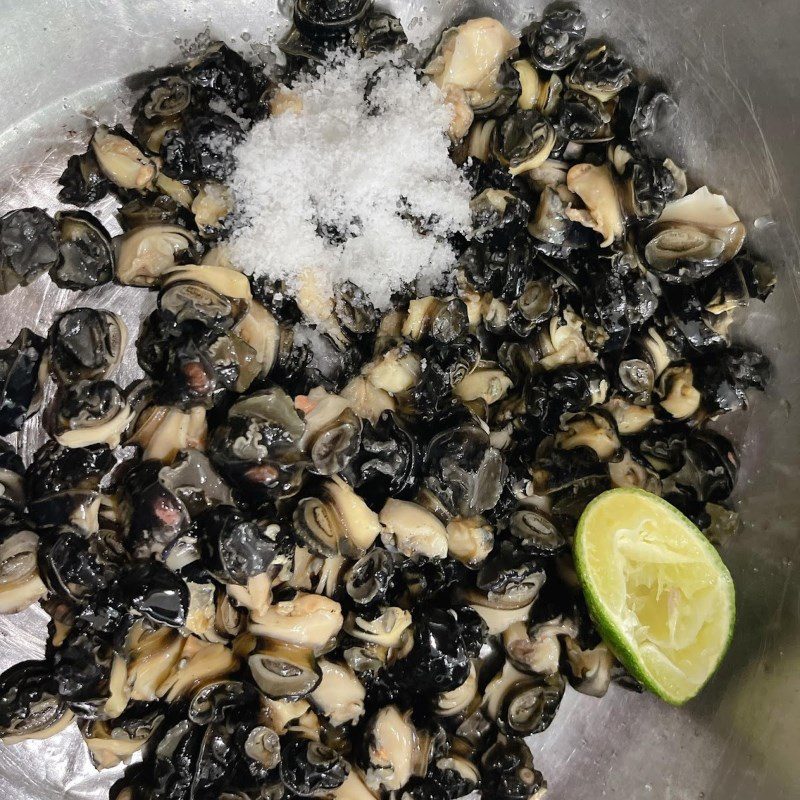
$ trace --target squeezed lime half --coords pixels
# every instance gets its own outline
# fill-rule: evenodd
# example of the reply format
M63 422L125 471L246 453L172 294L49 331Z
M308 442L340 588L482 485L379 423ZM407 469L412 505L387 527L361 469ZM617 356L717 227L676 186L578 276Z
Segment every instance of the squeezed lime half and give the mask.
M664 499L639 489L621 488L602 493L587 506L578 523L574 546L576 565L588 605L600 633L630 673L648 689L673 705L680 705L696 695L716 670L731 640L735 617L735 594L731 575L713 546L692 522Z

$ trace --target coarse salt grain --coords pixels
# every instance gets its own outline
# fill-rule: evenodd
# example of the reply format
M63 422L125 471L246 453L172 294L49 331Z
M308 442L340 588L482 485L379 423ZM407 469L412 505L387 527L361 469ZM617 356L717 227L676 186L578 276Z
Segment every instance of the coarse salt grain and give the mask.
M247 274L285 280L287 288L296 294L309 279L323 296L330 297L336 285L348 279L363 289L378 308L387 308L392 293L418 278L421 289L449 274L456 258L446 236L470 230L470 186L449 157L447 132L451 113L436 86L420 84L412 67L385 54L367 58L340 54L316 74L301 79L290 88L297 103L255 125L235 152L237 166L230 182L236 198L238 224L229 246L230 261Z

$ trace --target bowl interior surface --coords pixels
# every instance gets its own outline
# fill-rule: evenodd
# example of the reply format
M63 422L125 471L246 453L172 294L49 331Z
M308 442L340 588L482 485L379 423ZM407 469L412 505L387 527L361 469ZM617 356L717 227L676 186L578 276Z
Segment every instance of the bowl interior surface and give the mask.
M793 64L800 45L800 4L791 0L583 0L591 35L610 37L644 73L663 77L681 109L669 139L673 158L687 168L692 182L723 191L749 225L751 247L776 266L779 287L766 304L754 303L738 338L758 345L773 361L774 378L766 394L754 398L750 411L723 421L737 443L743 464L735 497L745 528L722 549L737 585L738 622L734 642L718 674L697 699L681 709L613 687L603 701L568 691L554 725L530 741L537 767L546 774L553 800L587 800L602 797L677 800L741 800L800 797L800 756L797 721L800 717L800 495L798 480L800 432L800 351L798 265L800 261L800 149L800 87ZM286 8L273 0L199 0L165 3L161 0L0 0L0 213L29 204L59 210L55 182L69 154L83 150L94 122L123 120L131 76L180 58L180 46L205 30L248 55L270 58L264 44L287 22ZM96 773L75 728L49 740L0 748L0 796L9 800L101 799L120 771ZM154 303L149 293L112 286L82 296L58 288L45 277L0 299L0 340L10 340L24 324L44 334L56 312L81 303L121 312L132 331ZM482 14L494 15L516 30L543 11L543 0L391 0L386 6L400 16L413 36L429 43L448 22ZM0 619L0 669L43 652L46 616L37 608ZM44 435L35 420L16 439L28 459ZM120 377L130 379L138 373L134 354L129 351ZM111 205L98 211L110 219Z

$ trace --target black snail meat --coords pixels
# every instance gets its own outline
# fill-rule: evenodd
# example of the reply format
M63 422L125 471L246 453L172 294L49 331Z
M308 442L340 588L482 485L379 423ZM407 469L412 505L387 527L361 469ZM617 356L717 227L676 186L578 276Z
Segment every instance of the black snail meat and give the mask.
M451 155L472 187L472 233L451 235L458 262L452 281L422 293L409 286L381 311L353 281L340 282L321 322L279 281L248 277L230 266L220 246L236 226L235 199L226 183L235 165L234 148L255 122L281 112L276 80L288 83L341 47L362 54L407 52L400 22L363 0L296 0L283 73L270 78L220 41L185 63L162 70L134 104L132 129L98 127L84 152L71 157L59 181L63 211L21 208L0 216L0 293L26 285L47 271L57 286L78 292L116 281L157 297L136 338L136 356L147 377L126 386L114 382L130 336L120 316L76 297L43 337L25 328L0 354L0 435L15 434L38 409L49 379L56 385L42 417L49 440L26 467L9 444L0 445L0 613L15 613L39 601L51 617L45 657L16 664L0 676L0 734L6 744L56 734L75 720L99 770L142 756L113 789L117 800L199 800L207 798L454 800L477 789L493 800L533 800L547 788L528 743L553 722L567 687L600 698L612 683L639 690L595 630L575 579L570 550L577 518L589 500L610 487L635 486L662 495L713 536L740 469L736 450L709 422L747 406L752 391L766 388L771 367L765 355L733 342L734 321L751 300L765 301L776 283L771 269L746 250L744 225L726 199L702 187L690 192L683 170L648 147L677 106L659 84L641 81L623 55L606 43L586 43L586 17L574 6L551 7L518 38L486 17L445 31L419 78L436 84L454 109ZM121 232L115 239L86 207L109 195L118 201ZM341 234L320 221L319 235L333 244Z

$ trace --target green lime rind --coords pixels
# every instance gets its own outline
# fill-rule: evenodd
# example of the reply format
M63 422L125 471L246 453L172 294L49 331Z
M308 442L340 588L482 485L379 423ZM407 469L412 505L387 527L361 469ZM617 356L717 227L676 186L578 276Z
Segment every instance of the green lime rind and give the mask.
M576 568L590 614L600 634L626 669L651 692L673 706L681 706L697 695L708 682L718 668L730 645L734 630L736 618L735 591L733 580L730 573L716 549L696 525L670 503L658 496L638 488L613 488L599 495L590 502L584 510L577 525L573 549ZM584 543L586 539L585 522L589 517L593 508L603 502L607 502L612 495L620 497L624 495L639 495L660 506L698 539L708 555L709 561L722 578L724 586L728 587L730 620L727 637L705 681L690 695L678 697L670 695L649 672L641 660L633 644L613 621L590 576L590 571L585 560Z

